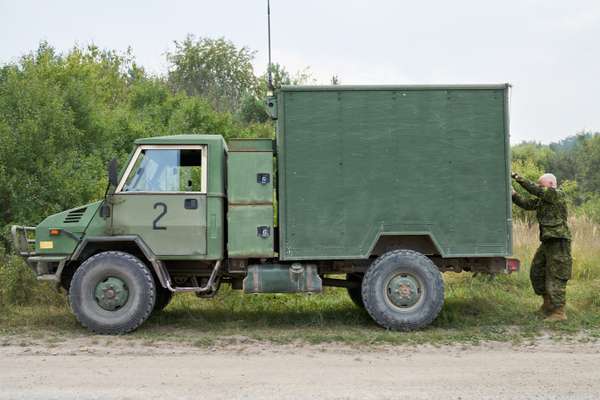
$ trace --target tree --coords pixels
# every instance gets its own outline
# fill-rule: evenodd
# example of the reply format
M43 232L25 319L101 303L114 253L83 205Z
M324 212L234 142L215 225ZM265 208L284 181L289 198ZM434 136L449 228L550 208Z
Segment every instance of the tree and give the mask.
M511 151L513 160L524 161L531 161L541 170L546 170L548 166L548 162L554 152L547 146L540 143L532 142L523 142L512 147Z
M203 38L195 39L192 35L188 35L182 42L175 41L175 51L167 54L167 60L171 64L168 76L168 81L175 90L182 90L191 96L200 96L206 98L217 111L236 113L240 110L242 98L247 95L255 95L257 83L252 64L255 53L246 47L237 48L232 42L222 38L217 39Z
M312 74L309 66L303 69L295 72L294 74L290 73L285 67L278 63L273 63L271 66L272 79L274 88L277 89L285 85L301 85L314 84L316 81ZM261 87L266 91L266 83L268 80L268 75L266 71L260 80Z
M596 135L588 138L582 145L580 155L580 159L578 163L579 178L581 180L583 189L592 193L600 193L600 135Z
M245 123L265 123L270 120L267 112L265 102L268 92L268 71L263 76L258 79L258 84L255 93L244 96L239 114L241 119ZM285 85L293 85L314 84L315 80L312 75L308 67L293 74L289 73L286 68L276 62L271 65L272 81L274 89L278 89Z
M143 69L136 66L130 53L121 54L111 51L101 50L94 46L74 48L64 54L59 54L46 43L41 43L37 51L27 54L16 62L0 66L0 231L6 233L10 223L35 225L48 215L101 198L106 184L105 164L114 155L124 162L135 138L159 135L189 133L213 133L223 135L226 139L242 132L245 136L270 136L263 126L241 124L228 113L217 113L207 99L199 96L190 96L182 91L174 93L164 78L148 76Z
M269 122L270 118L267 112L265 102L265 98L259 98L253 95L246 95L243 100L241 106L240 113L239 113L241 120L245 123L264 123Z
M511 170L518 173L525 178L536 181L543 172L539 165L532 159L514 159L513 157ZM525 221L530 224L534 222L536 218L535 214L524 210L513 204L513 215L515 219ZM525 197L531 197L531 195L527 192L518 184L513 181L512 185L515 190Z

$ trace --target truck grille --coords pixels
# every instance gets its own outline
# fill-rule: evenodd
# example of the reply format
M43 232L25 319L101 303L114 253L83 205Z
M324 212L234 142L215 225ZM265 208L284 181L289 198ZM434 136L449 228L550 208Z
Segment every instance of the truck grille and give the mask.
M63 223L76 223L80 221L82 217L86 210L86 206L69 212L65 218Z

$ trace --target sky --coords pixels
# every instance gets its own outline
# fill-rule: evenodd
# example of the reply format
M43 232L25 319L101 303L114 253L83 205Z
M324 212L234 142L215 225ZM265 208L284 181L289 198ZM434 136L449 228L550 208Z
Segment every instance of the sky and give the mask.
M510 100L511 142L516 143L526 140L548 143L582 131L600 131L600 1L596 0L511 0L495 1L483 0L421 1L381 0L271 0L273 60L293 72L309 67L318 83L328 84L332 75L337 75L342 84L425 84L508 83L512 85ZM267 61L266 0L161 1L155 0L105 0L101 1L67 0L0 0L0 64L17 61L20 56L35 49L43 39L63 52L77 44L82 45L93 43L102 48L124 51L130 46L137 62L154 74L165 74L168 68L164 53L174 48L173 40L183 40L188 33L200 37L223 37L256 51L255 68L257 73L265 72Z

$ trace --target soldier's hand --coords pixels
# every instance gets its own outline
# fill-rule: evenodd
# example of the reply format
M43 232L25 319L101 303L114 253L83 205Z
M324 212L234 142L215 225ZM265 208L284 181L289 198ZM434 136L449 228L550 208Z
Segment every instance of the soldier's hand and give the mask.
M511 177L514 179L518 179L519 177L519 175L517 173L513 172L512 174L511 172Z
M515 189L513 187L512 189L512 193L511 193L513 197L516 193L517 193Z

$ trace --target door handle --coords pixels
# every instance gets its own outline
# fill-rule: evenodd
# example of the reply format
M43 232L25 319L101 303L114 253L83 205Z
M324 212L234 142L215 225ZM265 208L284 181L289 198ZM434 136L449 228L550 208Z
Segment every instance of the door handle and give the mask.
M187 209L197 209L198 207L198 200L196 199L190 198L192 199L185 199L184 202L184 208Z

